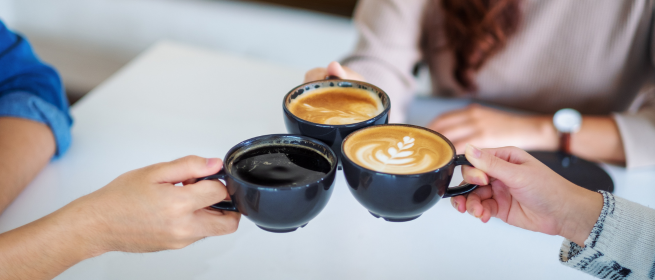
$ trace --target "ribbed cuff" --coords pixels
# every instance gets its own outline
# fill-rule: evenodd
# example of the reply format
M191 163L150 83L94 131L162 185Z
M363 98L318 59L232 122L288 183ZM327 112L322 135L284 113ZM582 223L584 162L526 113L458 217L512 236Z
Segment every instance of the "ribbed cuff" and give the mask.
M602 242L598 243L602 233L604 238L612 238L615 233L613 230L606 230L606 222L609 216L614 213L615 205L615 200L613 195L607 192L601 191L604 200L604 204L598 219L593 228L589 236L585 241L584 249L574 242L565 239L562 245L560 253L560 260L563 264L572 268L577 269L592 275L599 277L598 273L602 271L619 275L623 277L627 276L624 268L606 270L613 266L609 264L613 261L608 259L603 253L596 248L595 246L604 247ZM631 272L628 270L628 274Z
M71 143L71 135L70 131L71 123L68 117L67 113L63 112L53 105L45 101L36 95L26 92L13 92L0 97L0 116L5 116L23 118L43 123L49 126L54 136L56 143L56 151L53 159L58 158L66 152Z
M618 197L614 197L611 193L600 191L603 195L604 205L598 219L589 236L584 243L584 248L569 240L565 239L560 249L560 261L565 265L603 279L645 279L650 273L651 279L655 271L654 267L655 255L655 210Z

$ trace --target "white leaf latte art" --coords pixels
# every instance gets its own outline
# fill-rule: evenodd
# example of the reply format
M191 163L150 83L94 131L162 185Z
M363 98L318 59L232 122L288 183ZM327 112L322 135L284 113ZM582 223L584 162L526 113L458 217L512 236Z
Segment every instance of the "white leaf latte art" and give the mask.
M416 159L408 157L415 153L412 151L403 151L414 146L413 141L414 143L415 139L408 136L403 137L403 142L397 142L398 149L391 147L387 150L388 154L384 154L383 150L377 150L374 155L377 160L384 164L396 164L394 165L402 164L406 164L414 161Z
M389 139L380 139L380 141L373 141L358 148L355 152L356 159L371 169L384 172L397 173L400 171L403 173L424 170L435 164L435 160L430 153L425 153L421 154L415 144L415 139L405 135L401 141L395 142L390 142Z
M375 125L354 132L347 137L343 144L344 156L358 165L374 171L400 175L409 174L419 174L434 171L447 165L454 157L454 150L448 140L433 131L425 128L408 125Z

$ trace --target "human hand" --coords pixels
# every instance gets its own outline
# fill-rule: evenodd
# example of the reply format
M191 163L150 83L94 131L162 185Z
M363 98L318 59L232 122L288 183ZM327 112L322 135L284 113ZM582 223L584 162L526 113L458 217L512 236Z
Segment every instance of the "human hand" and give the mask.
M569 239L581 246L589 235L599 216L603 205L602 195L577 186L560 176L523 150L513 147L480 150L469 144L466 148L466 157L474 167L462 166L463 177L466 182L481 185L477 189L465 196L457 196L450 199L452 204L461 214L465 211L486 223L493 216L509 224L525 229L553 235L559 235Z
M169 162L160 163L125 173L101 189L77 200L61 209L65 212L85 213L77 217L85 220L86 228L91 230L92 238L89 242L96 255L111 251L138 252L150 252L169 249L180 249L202 238L233 233L237 229L240 218L240 213L206 209L211 205L221 201L228 197L225 186L219 181L206 180L182 186L174 186L177 183L217 173L222 167L222 160L215 158L207 159L195 156L189 156Z
M438 117L429 124L428 128L435 130L450 139L458 152L464 151L467 143L483 147L515 146L530 150L557 150L558 141L557 134L552 124L552 117L540 116L523 116L505 112L476 104L472 104L463 109L451 111Z
M365 81L365 79L360 74L345 66L341 66L338 62L334 61L329 64L327 68L320 68L322 67L312 69L306 72L304 82L308 82L325 79L328 76L336 76L342 79L348 79L352 80Z

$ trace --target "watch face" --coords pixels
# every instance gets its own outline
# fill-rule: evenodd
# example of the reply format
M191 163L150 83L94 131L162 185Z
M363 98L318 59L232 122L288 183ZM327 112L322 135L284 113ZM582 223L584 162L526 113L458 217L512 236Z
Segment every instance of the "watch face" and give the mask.
M573 109L561 109L554 114L553 121L554 125L559 132L566 133L572 133L577 132L580 128L582 120L581 114L577 111Z

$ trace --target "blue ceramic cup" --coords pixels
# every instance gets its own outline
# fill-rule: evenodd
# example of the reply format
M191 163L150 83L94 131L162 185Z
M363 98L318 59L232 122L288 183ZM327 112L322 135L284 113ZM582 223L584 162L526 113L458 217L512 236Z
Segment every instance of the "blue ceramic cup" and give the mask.
M288 133L303 135L317 139L329 145L339 158L341 156L341 146L343 139L353 132L359 129L370 126L388 123L389 112L391 104L388 95L381 89L369 83L359 81L329 78L329 79L310 82L298 86L285 95L283 102L284 119ZM311 122L300 118L292 113L288 107L293 100L305 94L311 93L316 90L323 90L326 88L356 88L368 91L374 94L378 97L383 106L382 112L368 120L356 123L341 125L330 125Z
M231 200L218 203L210 206L215 209L239 212L264 230L281 233L295 231L298 227L303 227L321 212L327 203L332 193L338 160L337 156L326 144L308 137L297 135L283 135L279 134L260 136L243 141L230 149L224 158L224 168L216 174L199 179L199 180L214 179L224 180ZM314 152L316 157L321 157L328 161L330 166L329 172L322 177L308 183L271 186L261 185L248 182L236 175L237 171L235 165L243 155L255 149L264 148L289 147L287 146L302 148Z
M381 217L388 221L395 222L409 221L417 218L443 198L465 194L474 190L478 185L464 184L458 187L448 188L456 166L461 165L471 165L464 155L456 155L454 146L447 138L440 134L424 127L402 124L388 124L365 128L351 134L343 140L342 151L342 159L343 169L350 191L360 204L366 208L374 217ZM368 129L377 129L398 126L424 130L444 140L449 146L452 156L448 162L429 171L416 174L394 174L377 171L361 166L350 159L344 149L350 138Z

